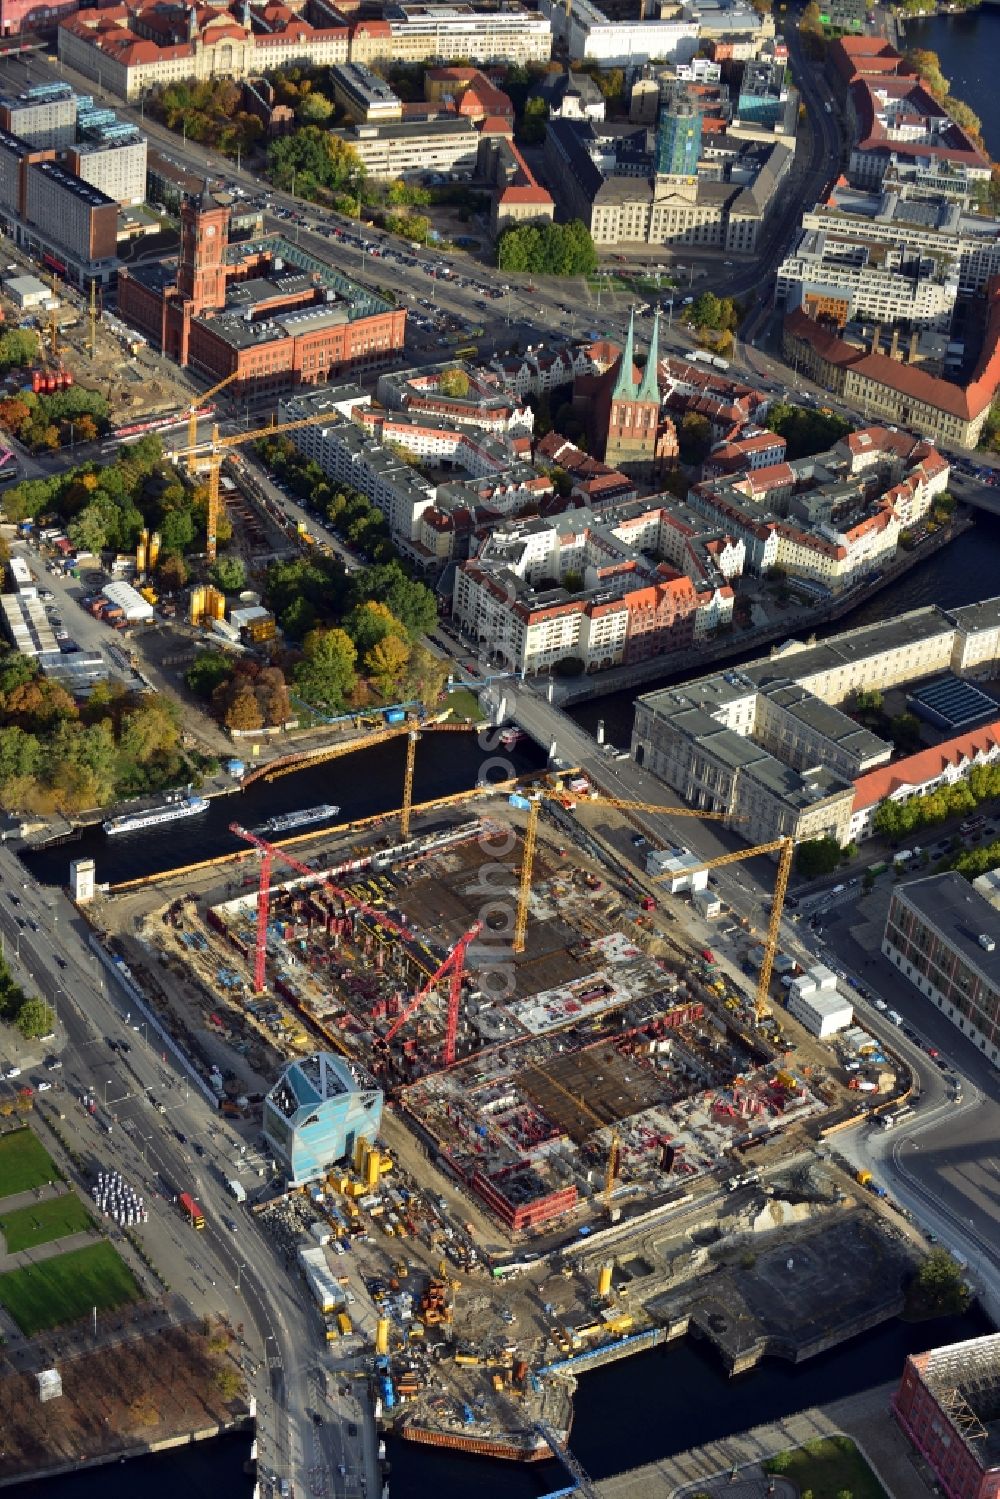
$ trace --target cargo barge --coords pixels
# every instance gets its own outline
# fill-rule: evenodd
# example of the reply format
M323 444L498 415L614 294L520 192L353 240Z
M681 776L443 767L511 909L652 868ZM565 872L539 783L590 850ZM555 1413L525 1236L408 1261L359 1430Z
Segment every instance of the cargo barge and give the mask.
M415 1420L403 1422L397 1433L402 1439L429 1446L453 1450L504 1461L527 1463L550 1460L553 1453L543 1438L533 1432L520 1435L511 1431L494 1437L478 1436L426 1426Z

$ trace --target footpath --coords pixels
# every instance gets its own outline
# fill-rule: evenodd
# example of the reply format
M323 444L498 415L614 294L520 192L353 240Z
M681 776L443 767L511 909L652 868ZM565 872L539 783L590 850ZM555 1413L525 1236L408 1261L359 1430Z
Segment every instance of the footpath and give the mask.
M930 1470L900 1430L889 1410L895 1382L743 1432L609 1478L594 1485L601 1499L682 1499L704 1489L714 1493L720 1478L724 1480L719 1493L738 1494L749 1496L768 1492L758 1464L780 1451L820 1438L843 1434L852 1438L883 1485L889 1499L933 1499L936 1491ZM731 1488L727 1483L735 1466L739 1476Z

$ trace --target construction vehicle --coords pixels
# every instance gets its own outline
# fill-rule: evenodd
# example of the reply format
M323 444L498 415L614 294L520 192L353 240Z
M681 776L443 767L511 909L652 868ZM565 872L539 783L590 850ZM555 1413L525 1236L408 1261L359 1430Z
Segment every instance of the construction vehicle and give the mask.
M869 1170L863 1169L858 1169L855 1174L855 1178L859 1185L863 1187L868 1187L872 1180L872 1174Z

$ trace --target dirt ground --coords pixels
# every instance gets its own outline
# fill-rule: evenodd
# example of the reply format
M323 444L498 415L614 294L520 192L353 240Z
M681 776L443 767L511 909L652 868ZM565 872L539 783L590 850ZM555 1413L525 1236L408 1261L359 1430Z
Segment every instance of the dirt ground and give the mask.
M224 1333L206 1337L200 1323L185 1327L173 1326L158 1333L60 1363L64 1395L43 1404L39 1401L36 1377L0 1366L0 1480L49 1466L118 1451L231 1420L233 1412L218 1390L215 1376L226 1353L213 1351L224 1339Z

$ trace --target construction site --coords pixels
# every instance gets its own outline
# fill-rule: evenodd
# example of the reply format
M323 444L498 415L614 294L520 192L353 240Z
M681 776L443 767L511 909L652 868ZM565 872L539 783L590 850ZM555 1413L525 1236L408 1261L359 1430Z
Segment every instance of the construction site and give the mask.
M696 1182L788 1130L823 1116L830 1098L810 1051L800 1058L782 1039L782 1022L758 1010L757 997L669 933L671 917L635 878L610 864L601 828L622 818L622 809L592 793L568 808L564 777L547 775L516 790L451 799L458 804L392 820L304 863L300 856L234 824L233 831L259 855L258 866L228 898L174 904L164 918L160 945L201 977L216 1032L240 1024L258 1039L258 1075L320 1042L367 1069L435 1157L489 1213L501 1243L599 1225L683 1197Z
M778 844L769 930L744 934L759 945L757 984L741 982L693 937L687 910L619 851L635 805L598 792L574 771L551 771L427 804L411 804L416 736L410 731L401 811L280 843L233 823L245 852L103 897L93 912L182 1047L197 1060L235 1129L273 1160L238 1196L278 1240L320 1313L325 1337L345 1354L373 1351L378 1414L411 1440L524 1462L563 1452L578 1374L693 1331L707 1339L731 1373L772 1354L797 1361L898 1312L920 1241L902 1214L836 1163L822 1141L875 1099L852 1091L857 1072L795 1019L770 988L789 850ZM300 1177L280 1165L307 1156L309 1127L350 1143L327 1153L332 1163ZM888 1103L906 1084L880 1056ZM371 1110L365 1135L345 1134L359 1104Z
M0 299L0 310L13 326L36 326L40 343L38 364L28 372L29 388L44 392L61 388L55 381L74 382L99 392L109 403L111 425L117 428L185 408L191 400L191 387L182 372L151 350L144 339L102 306L96 288L90 301L53 276L48 297L33 320L26 320L23 311L6 295ZM35 280L22 275L19 280Z

